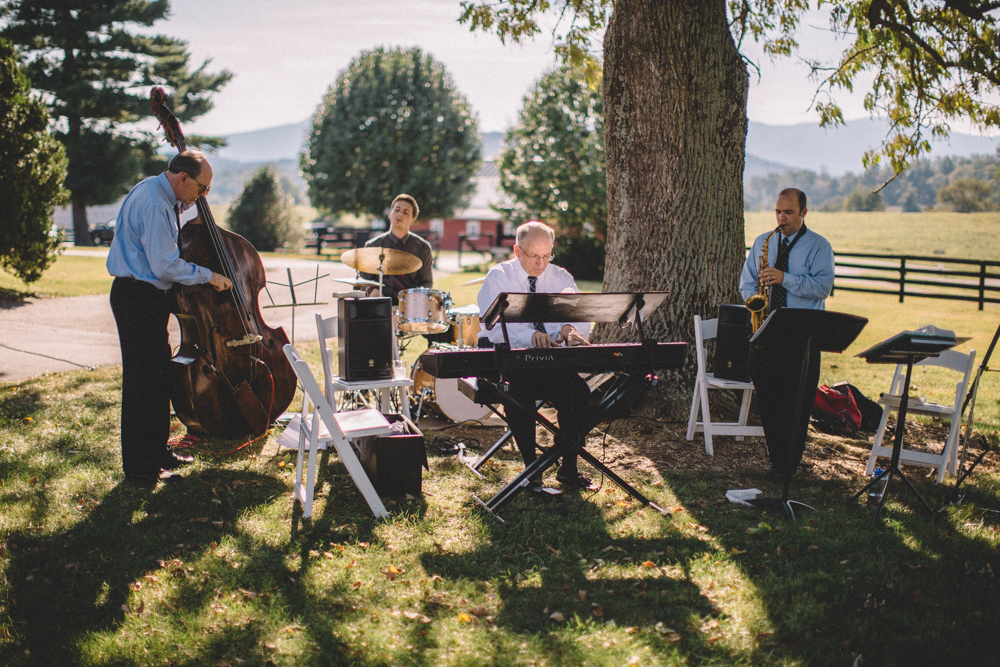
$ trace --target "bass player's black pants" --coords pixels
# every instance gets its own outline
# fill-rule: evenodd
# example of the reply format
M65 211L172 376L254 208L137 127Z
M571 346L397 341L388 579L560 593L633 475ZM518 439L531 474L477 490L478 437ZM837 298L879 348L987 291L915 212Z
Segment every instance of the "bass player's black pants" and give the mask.
M118 330L122 359L121 441L123 470L126 474L157 475L169 456L167 446L170 427L169 365L171 356L167 328L173 301L167 293L146 282L120 277L114 280L111 291L110 302Z

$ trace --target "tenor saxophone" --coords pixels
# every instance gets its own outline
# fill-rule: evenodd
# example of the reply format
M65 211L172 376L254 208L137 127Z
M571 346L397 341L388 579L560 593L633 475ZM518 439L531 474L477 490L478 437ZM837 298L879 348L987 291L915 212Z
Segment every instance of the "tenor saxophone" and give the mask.
M768 268L768 257L769 241L781 228L777 228L768 234L764 241L758 267L757 292L746 299L745 306L750 312L752 330L755 334L769 313L769 292L763 281L761 274L763 270Z

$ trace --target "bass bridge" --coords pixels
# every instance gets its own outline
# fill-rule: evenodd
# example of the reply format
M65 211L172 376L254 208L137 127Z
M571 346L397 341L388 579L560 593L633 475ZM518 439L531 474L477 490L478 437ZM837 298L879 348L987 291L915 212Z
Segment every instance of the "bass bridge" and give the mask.
M261 341L262 337L261 335L251 334L246 334L243 338L234 340L226 341L226 346L234 348L247 345L252 345Z

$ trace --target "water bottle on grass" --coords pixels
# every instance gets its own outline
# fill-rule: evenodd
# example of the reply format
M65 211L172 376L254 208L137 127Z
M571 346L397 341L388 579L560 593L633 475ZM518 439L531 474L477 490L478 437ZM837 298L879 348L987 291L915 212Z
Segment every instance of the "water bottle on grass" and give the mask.
M882 477L869 488L868 495L868 504L871 505L875 504L876 505L880 502L885 491L887 480L887 475ZM884 472L882 468L876 468L872 475L872 479L876 478Z

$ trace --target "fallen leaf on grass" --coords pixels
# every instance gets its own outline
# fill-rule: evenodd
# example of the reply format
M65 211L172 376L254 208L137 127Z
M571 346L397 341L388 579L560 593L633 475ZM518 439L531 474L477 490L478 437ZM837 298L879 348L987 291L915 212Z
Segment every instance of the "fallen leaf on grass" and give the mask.
M966 621L979 620L983 616L982 612L977 611L967 614Z
M653 568L657 567L655 563L647 560L641 564L642 567L647 568Z
M619 500L614 503L618 506L622 506L625 507L630 506L628 502L623 500Z
M330 552L323 552L323 556L329 559L334 559L334 555Z
M264 645L267 650L270 651L277 651L277 647L275 644L271 643L265 643Z
M352 560L347 564L346 563L345 568L351 568L355 567L356 564L354 559L350 559Z
M217 528L220 529L224 526L224 521L211 521L212 525Z
M586 600L587 594L588 593L584 590L579 590L578 592L578 596L581 602Z
M851 561L848 559L847 559L840 561L839 564L840 565L842 566L847 564Z
M459 623L469 623L473 620L472 616L464 612L458 614L457 619Z
M921 594L921 589L914 589L913 594L912 592L913 601L915 602L919 602Z
M600 605L596 603L592 603L591 607L591 611L592 615L599 618L603 616L603 609Z
M637 632L637 628L633 626L629 626L624 629L625 633L630 635L633 634Z
M361 583L360 581L356 581L355 583L354 581L353 587L356 589L361 587Z
M486 607L482 606L477 606L470 610L472 614L478 617L486 616L487 611Z
M367 548L369 545L369 543L367 542L359 542L358 545L361 548Z
M549 618L557 622L564 622L565 618L563 613L558 611L550 613Z

